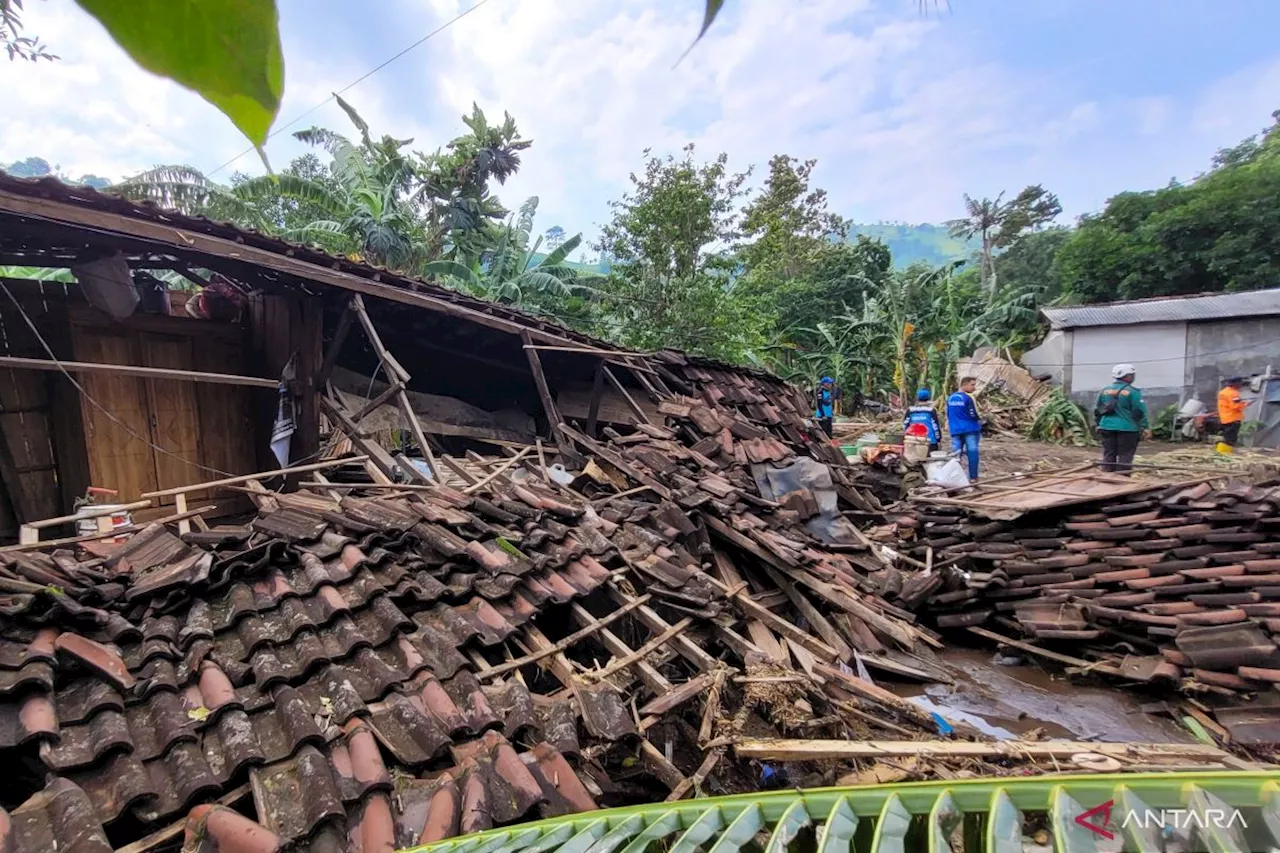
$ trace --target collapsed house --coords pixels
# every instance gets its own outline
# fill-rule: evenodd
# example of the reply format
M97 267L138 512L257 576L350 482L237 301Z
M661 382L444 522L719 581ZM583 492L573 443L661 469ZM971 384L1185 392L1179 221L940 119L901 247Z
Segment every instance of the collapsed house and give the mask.
M0 548L0 752L12 774L0 797L0 850L270 850L385 851L521 820L614 805L856 778L878 760L922 756L922 775L950 779L979 763L995 774L1106 762L1230 768L1241 760L1216 746L995 742L903 699L874 682L880 676L947 680L933 653L943 642L910 611L945 584L927 552L920 561L868 542L856 525L882 521L882 507L856 471L808 425L806 399L774 376L672 353L634 354L511 309L262 235L60 184L0 178L0 263L78 269L79 286L4 280L0 471L7 498L4 533L21 541ZM92 533L57 530L89 485L115 489L133 524ZM195 309L175 308L176 294L144 286L174 273L202 283Z

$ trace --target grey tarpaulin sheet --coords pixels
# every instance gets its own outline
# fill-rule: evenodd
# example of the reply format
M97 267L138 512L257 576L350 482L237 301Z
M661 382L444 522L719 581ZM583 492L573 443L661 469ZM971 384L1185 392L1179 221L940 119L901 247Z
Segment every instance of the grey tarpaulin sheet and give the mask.
M829 469L826 465L808 457L798 457L791 464L781 467L763 463L751 465L751 472L761 496L769 500L780 501L791 493L806 490L812 494L818 506L819 514L806 521L806 527L816 538L828 543L853 543L858 541L851 523L839 513L838 496Z

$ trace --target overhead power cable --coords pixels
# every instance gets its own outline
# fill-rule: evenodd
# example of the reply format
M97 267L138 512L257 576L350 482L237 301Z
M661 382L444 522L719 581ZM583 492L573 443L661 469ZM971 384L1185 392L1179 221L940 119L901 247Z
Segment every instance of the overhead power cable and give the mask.
M384 61L360 77L286 123L275 128L268 134L267 141L295 125L327 104L420 46L486 4L490 0L481 0ZM211 177L229 166L244 156L253 152L256 147L250 146L241 152L212 170L204 173L206 177Z

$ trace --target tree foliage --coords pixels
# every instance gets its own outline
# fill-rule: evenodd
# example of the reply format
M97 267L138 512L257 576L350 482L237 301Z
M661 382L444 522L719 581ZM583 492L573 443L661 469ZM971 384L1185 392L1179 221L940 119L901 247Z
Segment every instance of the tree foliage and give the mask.
M494 247L482 253L471 266L455 260L440 260L427 263L422 270L426 274L444 277L447 282L479 297L524 307L529 310L553 313L569 300L582 295L600 276L572 268L566 264L568 257L581 243L582 237L578 234L562 241L545 256L539 256L543 238L531 238L539 199L531 196L502 229Z
M21 60L36 62L42 59L51 61L59 58L49 52L47 46L40 42L38 37L23 35L23 24L21 17L23 10L22 0L0 0L0 48L4 49L10 61Z
M337 98L359 136L354 140L326 128L313 127L294 134L300 140L322 150L328 161L306 154L280 173L256 178L234 177L230 187L212 181L190 166L161 166L119 184L116 189L131 197L148 200L189 213L223 219L401 271L417 274L428 261L448 259L470 266L501 236L500 222L509 214L490 190L490 181L504 182L520 168L520 152L529 147L508 114L500 125L491 125L478 107L462 119L469 131L429 156L408 150L414 140L372 135L368 125L351 105Z
M1026 186L1014 199L1006 202L1002 191L995 199L984 198L976 199L965 193L964 198L966 217L948 222L952 235L966 239L979 238L980 280L985 285L993 285L996 275L995 252L1010 246L1026 232L1042 227L1061 213L1061 205L1056 195L1039 185Z
M749 172L731 173L725 153L708 162L697 162L693 145L685 146L681 158L652 156L647 150L644 172L631 175L631 191L611 204L614 216L603 228L597 248L611 260L611 275L602 292L605 328L624 343L646 349L669 346L740 360L761 330L753 321L753 300L736 292L736 251L741 238L739 204Z
M1111 199L1100 215L1084 217L1077 231L1062 248L1057 259L1067 293L1077 302L1092 302L1213 292L1236 292L1276 286L1277 259L1280 255L1280 111L1276 112L1270 129L1216 155L1212 169L1191 183L1143 192L1124 192Z
M74 178L64 172L59 165L50 165L44 158L32 156L0 166L0 171L6 172L14 177L27 178L53 177L65 183L87 186L97 189L103 189L110 185L109 179L92 174L84 174L78 178Z

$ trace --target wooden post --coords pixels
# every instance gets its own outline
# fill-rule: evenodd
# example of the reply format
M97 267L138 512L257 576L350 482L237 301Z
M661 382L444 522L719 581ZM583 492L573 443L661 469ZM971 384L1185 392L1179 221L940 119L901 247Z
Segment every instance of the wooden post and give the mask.
M366 467L373 467L390 482L394 481L396 467L401 467L386 449L374 441L369 440L359 429L342 406L326 396L321 399L322 406L338 428L348 436L354 446L358 447L365 456ZM420 481L425 481L421 473L414 469L404 473Z
M645 413L643 409L639 406L625 387L611 370L607 366L603 366L604 375L623 397L625 401L639 420L638 422L646 424L651 424L651 422Z
M603 359L597 364L594 376L586 427L586 434L593 439L597 437L597 425L599 410L602 398L605 373L607 368Z
M406 392L411 376L386 348L365 308L362 297L354 293L348 304L348 311L342 316L348 327L352 316L358 320L370 344L378 356L389 381L389 388L367 403L358 414L348 420L355 428L363 417L393 397L408 426L409 431L418 445L431 475L430 479L438 483L443 483L443 476L419 420L413 411ZM413 465L401 465L409 469L404 472L412 478L420 480L424 479ZM336 360L336 348L329 353ZM390 476L390 470L383 470L384 475ZM369 453L376 461L377 454ZM350 436L355 443L356 437Z
M403 385L399 387L397 398L400 409L408 423L415 440L418 445L434 481L439 484L443 484L443 474L435 458L425 433L415 413L412 409Z
M533 349L531 336L527 330L520 333L538 393L551 429L552 436L561 454L566 458L574 458L577 454L562 434L559 427L561 421L549 388L537 350Z
M175 504L175 510L178 515L185 515L188 510L187 498L185 492L179 492L174 496ZM188 518L183 518L177 522L179 535L185 534L191 532L191 522Z
M354 319L350 302L345 305L328 352L325 354L320 372L316 379L317 388L322 387L327 383L336 363L340 351Z

